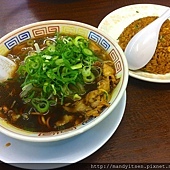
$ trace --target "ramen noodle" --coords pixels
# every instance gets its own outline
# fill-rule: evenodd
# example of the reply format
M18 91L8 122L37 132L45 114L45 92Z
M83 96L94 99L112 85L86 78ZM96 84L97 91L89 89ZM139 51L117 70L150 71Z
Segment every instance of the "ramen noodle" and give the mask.
M158 42L156 50L152 58L141 70L144 71L151 73L158 74L165 74L170 72L170 20L166 20L162 26L160 30ZM128 26L127 26L121 34L118 39L119 40L119 44L124 51L126 47L131 38L138 32L145 27L150 23L156 19L158 18L155 16L149 16L147 17L141 18L133 22Z

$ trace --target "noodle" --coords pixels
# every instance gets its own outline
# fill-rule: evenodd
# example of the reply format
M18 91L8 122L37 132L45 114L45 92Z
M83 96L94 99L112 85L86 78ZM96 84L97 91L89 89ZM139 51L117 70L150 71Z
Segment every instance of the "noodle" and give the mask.
M166 20L160 29L159 38L156 50L152 58L141 70L144 71L151 73L158 74L165 74L170 72L170 20ZM141 18L133 22L127 27L124 30L119 37L119 44L124 51L126 47L131 38L139 31L142 29L157 18L156 16L149 16L147 17Z

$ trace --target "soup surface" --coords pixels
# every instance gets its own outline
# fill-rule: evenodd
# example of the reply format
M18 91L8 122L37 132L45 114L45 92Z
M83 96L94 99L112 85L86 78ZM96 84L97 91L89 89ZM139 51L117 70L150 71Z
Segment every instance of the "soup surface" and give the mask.
M109 55L105 53L103 49L93 42L88 40L81 36L61 35L55 34L57 35L49 35L45 37L36 39L32 39L19 45L14 47L7 56L9 58L15 62L18 66L13 78L1 83L0 86L0 116L8 122L19 128L36 132L45 132L63 130L76 126L92 117L98 117L105 107L109 107L109 101L113 90L119 82L115 75L114 63L110 59Z

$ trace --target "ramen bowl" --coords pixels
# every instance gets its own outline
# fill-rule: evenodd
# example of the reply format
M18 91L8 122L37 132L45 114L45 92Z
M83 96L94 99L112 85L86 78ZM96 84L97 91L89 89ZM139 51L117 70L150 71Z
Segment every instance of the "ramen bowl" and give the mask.
M103 32L92 26L82 23L73 21L61 20L51 20L47 21L43 21L27 25L19 28L9 33L0 39L0 54L6 56L13 51L17 46L29 41L29 44L33 40L39 39L43 37L47 37L50 35L72 35L77 36L81 39L82 37L93 43L109 56L109 60L114 64L113 66L115 71L114 74L110 75L109 79L116 77L118 81L111 94L108 102L107 107L103 108L101 112L98 116L91 116L83 121L79 123L73 125L65 129L61 128L54 130L54 129L46 131L47 130L35 130L31 131L27 129L12 125L7 119L8 118L4 119L4 114L7 114L11 116L9 111L4 111L5 107L1 100L0 106L1 110L0 115L0 131L6 135L20 140L34 142L48 142L57 141L70 138L77 135L81 134L97 125L110 114L111 114L119 102L125 92L128 81L128 68L126 59L124 54L118 44L109 36ZM40 125L45 125L49 126L49 122L54 120L50 117L51 118L46 118L47 115L41 115L40 112L37 119L40 120ZM26 124L30 112L26 114L22 112L13 117L18 118L26 119L24 124ZM44 55L46 63L50 59L49 55ZM95 100L95 96L91 96L93 97L89 97L89 100ZM9 106L13 107L16 105L16 101ZM70 116L67 114L67 121L69 121ZM46 68L46 67L42 68L47 72ZM43 86L45 90L46 92L47 88ZM2 99L2 90L0 93ZM47 76L51 77L52 73ZM20 67L23 63L19 63ZM53 87L51 83L49 87ZM37 113L35 109L33 113ZM56 54L55 58L59 57ZM10 90L9 92L10 96L11 94ZM107 97L107 91L105 95ZM29 123L32 123L29 119ZM38 54L42 53L40 51ZM59 81L58 79L54 81ZM17 95L20 97L22 95ZM15 76L12 78L15 79ZM30 59L29 57L26 58ZM34 63L35 67L35 60ZM16 54L15 57L16 60Z

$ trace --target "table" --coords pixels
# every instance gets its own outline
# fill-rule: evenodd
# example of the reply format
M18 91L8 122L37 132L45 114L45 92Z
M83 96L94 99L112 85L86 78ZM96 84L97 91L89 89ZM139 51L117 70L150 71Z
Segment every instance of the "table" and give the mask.
M130 77L127 88L127 101L123 119L120 125L114 134L104 146L103 146L97 151L85 159L80 161L80 163L92 163L94 164L101 163L170 163L170 122L169 124L170 117L170 83L163 84L146 82ZM0 0L1 9L0 26L0 37L18 27L28 24L39 21L53 19L62 19L73 20L83 22L97 27L101 20L109 13L116 9L126 5L144 3L158 4L168 6L170 6L170 1L168 0L114 0L12 0ZM12 167L1 162L0 167L9 167L14 170L19 168ZM61 169L71 169L72 165ZM87 168L83 167L80 169L88 169Z

